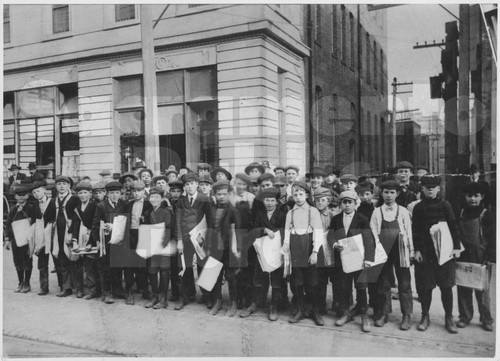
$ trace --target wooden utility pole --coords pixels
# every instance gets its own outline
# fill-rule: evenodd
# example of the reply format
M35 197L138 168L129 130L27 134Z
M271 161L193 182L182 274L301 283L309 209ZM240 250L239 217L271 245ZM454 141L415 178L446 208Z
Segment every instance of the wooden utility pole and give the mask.
M469 84L470 62L470 29L469 14L470 8L468 4L460 4L460 21L459 48L460 59L459 66L459 86L458 90L459 94L458 138L458 168L460 173L465 174L469 166L470 160L470 144L469 140L470 128L469 124L470 120L470 101Z
M414 83L412 82L398 83L396 77L395 77L392 84L393 90L392 94L393 98L392 115L392 167L397 163L397 156L396 149L397 145L396 138L397 140L396 121L396 113L397 115L396 106L396 98L398 94L412 93L412 91L408 91L398 92L397 90L398 86L408 85L412 85Z
M152 169L154 174L158 174L160 171L159 132L158 119L157 95L155 61L153 28L153 22L151 9L151 5L140 4L141 28L142 57L143 71L144 99L145 135L145 161L147 166Z

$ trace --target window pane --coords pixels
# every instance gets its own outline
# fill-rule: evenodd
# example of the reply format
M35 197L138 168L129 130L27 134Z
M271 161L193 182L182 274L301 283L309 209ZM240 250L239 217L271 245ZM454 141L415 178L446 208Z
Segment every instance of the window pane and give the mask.
M67 84L59 85L56 91L59 98L59 114L65 114L78 113L78 84L76 83Z
M159 135L184 134L184 105L175 105L171 106L158 107L159 127Z
M135 19L135 5L133 4L122 4L118 5L115 5L115 19L117 22L126 20Z
M53 5L53 33L55 34L69 31L69 5Z
M45 88L40 88L21 91L17 92L17 101L16 105L17 109L17 113L19 117L29 117L46 115L50 115L54 114L55 96L54 87L47 87Z
M14 93L12 92L7 92L5 93L4 94L4 104L3 115L3 119L13 119L14 117Z
M207 69L203 70L198 70L189 72L189 100L193 100L214 99L216 98L217 90L216 73L215 69Z
M4 154L14 154L15 152L15 123L13 120L5 121L4 119L3 130Z
M162 104L172 102L182 102L184 99L184 80L183 71L176 71L174 72L163 72L157 74L157 84L158 104Z
M4 32L4 43L9 43L10 41L10 9L9 5L4 5L4 24L3 28Z
M143 106L143 85L142 78L138 77L133 78L118 79L118 87L117 91L118 97L115 108L134 107Z
M61 150L62 152L69 151L77 151L80 149L79 142L79 133L77 132L65 132L61 133Z
M37 142L36 145L36 161L37 165L45 165L54 164L55 162L55 144L54 140L49 142Z
M141 110L136 110L134 111L125 111L116 113L118 118L117 125L122 135L144 135L144 112Z

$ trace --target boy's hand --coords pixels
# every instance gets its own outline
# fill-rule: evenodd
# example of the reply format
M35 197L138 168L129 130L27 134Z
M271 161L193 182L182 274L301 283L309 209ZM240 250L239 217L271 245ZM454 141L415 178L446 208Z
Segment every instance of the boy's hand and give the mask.
M309 261L310 265L316 265L317 263L317 252L314 252L314 250L310 256Z
M460 252L461 254L460 250L454 249L452 253L453 258L457 259L458 258L460 257Z
M284 255L289 254L290 250L289 246L288 244L284 244L281 249L281 253L286 254Z
M371 267L371 262L369 261L365 261L367 260L363 261L363 268L367 268Z
M490 266L492 266L492 262L485 260L482 264L489 267Z
M420 251L415 251L415 255L414 260L419 263L423 262L423 257Z
M345 246L343 246L337 242L333 244L334 249L335 249L340 252L343 251L344 247Z
M274 239L274 232L267 228L266 227L264 231L267 235L267 237L268 235L270 239Z
M11 243L9 239L7 237L4 243L4 246L6 250L10 250L11 246Z

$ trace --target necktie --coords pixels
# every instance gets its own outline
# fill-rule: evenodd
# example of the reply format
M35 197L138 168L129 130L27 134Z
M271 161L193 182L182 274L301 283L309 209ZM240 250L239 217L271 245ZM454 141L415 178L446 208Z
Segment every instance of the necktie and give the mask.
M113 209L114 208L116 208L116 202L112 202Z
M190 197L190 202L191 206L192 206L194 202L194 198L192 197Z

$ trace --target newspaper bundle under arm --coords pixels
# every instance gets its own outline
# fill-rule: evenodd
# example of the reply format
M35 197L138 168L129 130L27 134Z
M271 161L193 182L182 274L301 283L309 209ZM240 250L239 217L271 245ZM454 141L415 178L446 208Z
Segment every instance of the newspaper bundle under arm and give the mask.
M364 249L362 236L363 235L359 234L354 236L341 239L337 242L344 247L340 254L342 265L343 271L346 273L350 273L358 271L363 269L364 255Z
M454 245L450 230L447 221L442 221L433 225L430 229L430 233L438 261L439 265L442 265L447 262L453 258ZM460 244L460 251L461 253L464 249L462 244Z
M202 247L198 241L199 236L202 241L201 243L205 242L207 230L207 223L205 215L202 220L189 232L190 239L199 258L202 260L206 257L206 254Z
M213 288L219 276L223 266L223 263L210 256L209 256L198 278L197 282L198 286L210 292Z
M253 245L256 251L259 263L260 263L261 267L264 272L272 272L282 266L283 262L282 255L280 251L281 247L281 236L279 231L276 231L272 239L267 235L256 239Z
M377 239L376 238L375 244L375 248L374 261L365 261L368 265L372 267L386 262L388 258L383 246L381 242Z
M118 215L114 217L113 222L111 235L110 244L119 244L123 241L125 237L125 233L127 222L127 217L124 215Z

